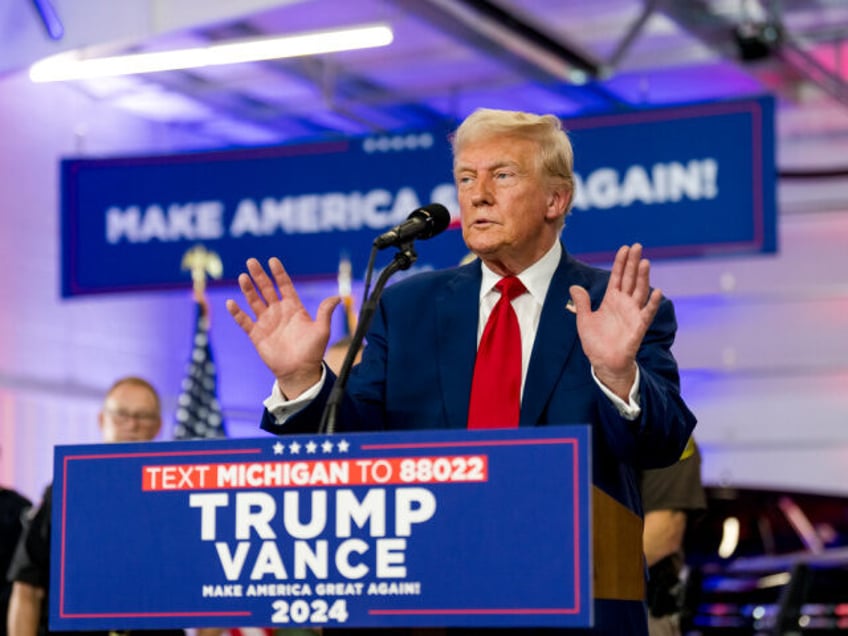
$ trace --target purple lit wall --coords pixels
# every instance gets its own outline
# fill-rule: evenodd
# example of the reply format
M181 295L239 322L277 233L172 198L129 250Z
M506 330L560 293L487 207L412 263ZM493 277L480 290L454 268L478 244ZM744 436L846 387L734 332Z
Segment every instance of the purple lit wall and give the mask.
M168 151L200 144L172 127L150 125L113 109L102 108L79 92L61 85L33 85L23 73L4 77L0 83L0 193L4 226L0 238L0 346L0 483L13 485L34 499L52 476L52 445L59 443L79 443L99 440L95 417L104 392L117 376L132 373L149 377L159 387L172 409L188 344L192 309L189 296L121 296L86 299L82 302L62 302L59 297L59 269L58 160L63 156L131 153L146 150Z

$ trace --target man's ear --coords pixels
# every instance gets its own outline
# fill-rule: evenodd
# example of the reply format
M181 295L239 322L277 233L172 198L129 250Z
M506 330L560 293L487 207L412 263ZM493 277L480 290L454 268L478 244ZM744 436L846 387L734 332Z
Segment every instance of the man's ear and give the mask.
M564 217L569 207L571 200L572 192L561 187L551 189L548 196L546 218L553 220L559 218Z

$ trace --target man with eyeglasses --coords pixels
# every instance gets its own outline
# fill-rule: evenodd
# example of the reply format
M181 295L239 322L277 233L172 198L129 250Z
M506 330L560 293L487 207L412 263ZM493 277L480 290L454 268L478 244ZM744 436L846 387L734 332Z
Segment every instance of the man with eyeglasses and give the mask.
M19 540L7 577L13 584L7 619L9 636L44 636L50 633L47 625L50 560L50 530L52 487L48 485L41 504L25 528ZM98 422L104 442L144 442L153 440L158 434L161 427L161 405L157 391L148 381L137 377L126 377L116 381L108 391L98 418ZM163 636L183 636L183 630L160 630L145 633Z

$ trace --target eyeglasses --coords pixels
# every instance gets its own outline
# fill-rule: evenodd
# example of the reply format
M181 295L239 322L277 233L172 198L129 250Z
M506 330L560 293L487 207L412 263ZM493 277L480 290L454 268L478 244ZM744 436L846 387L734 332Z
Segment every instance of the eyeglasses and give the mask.
M132 421L136 421L141 424L148 425L154 424L160 420L159 414L152 412L131 412L121 409L105 409L105 412L109 414L116 424L124 426L129 425Z

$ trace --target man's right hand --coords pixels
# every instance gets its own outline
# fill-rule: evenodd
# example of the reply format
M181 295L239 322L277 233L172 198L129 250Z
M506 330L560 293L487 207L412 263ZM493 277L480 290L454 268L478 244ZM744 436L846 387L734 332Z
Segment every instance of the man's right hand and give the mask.
M246 303L254 315L254 320L232 299L227 300L226 305L229 312L249 337L261 358L275 376L280 389L287 399L294 399L319 381L322 373L322 360L329 339L332 312L341 300L338 296L326 298L320 304L314 321L307 312L280 260L273 256L268 263L273 282L257 259L252 258L247 261L248 273L239 274L238 282Z

